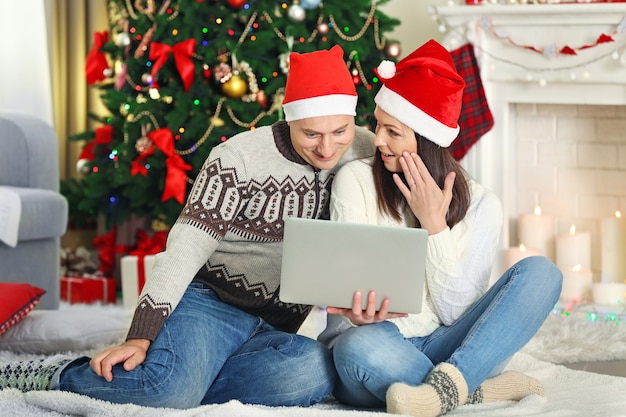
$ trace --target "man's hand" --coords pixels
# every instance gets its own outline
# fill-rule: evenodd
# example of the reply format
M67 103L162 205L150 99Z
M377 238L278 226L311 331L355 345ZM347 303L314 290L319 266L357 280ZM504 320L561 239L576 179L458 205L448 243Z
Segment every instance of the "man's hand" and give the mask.
M381 304L380 310L377 311L376 300L376 294L373 290L368 293L368 302L365 310L362 309L362 293L358 291L353 294L353 301L351 309L334 307L327 307L326 310L328 314L338 314L346 317L355 325L361 325L381 322L387 319L402 317L406 317L409 315L405 313L394 313L388 311L389 303L389 299L385 298Z
M112 371L112 367L119 363L124 362L124 370L131 371L145 360L147 351L150 345L150 340L144 339L131 339L120 345L106 349L92 358L90 365L97 375L102 376L107 382L111 382L113 378Z

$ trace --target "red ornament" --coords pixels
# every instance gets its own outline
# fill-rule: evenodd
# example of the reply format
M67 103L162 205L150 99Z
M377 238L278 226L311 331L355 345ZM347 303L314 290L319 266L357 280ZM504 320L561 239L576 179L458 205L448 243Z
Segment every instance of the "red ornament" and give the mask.
M263 90L259 90L256 95L256 99L258 104L264 109L268 108L267 107L267 95L265 91Z
M361 85L362 81L360 77L357 75L356 75L352 77L353 79L353 83L357 86Z
M227 4L231 7L234 8L240 8L245 4L247 0L227 0Z
M206 80L210 79L212 72L208 64L204 64L203 67L203 76L205 79Z

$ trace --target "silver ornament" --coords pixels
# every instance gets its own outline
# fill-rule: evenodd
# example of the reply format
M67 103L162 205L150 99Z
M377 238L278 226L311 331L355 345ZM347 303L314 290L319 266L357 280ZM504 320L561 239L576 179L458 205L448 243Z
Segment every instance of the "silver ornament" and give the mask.
M89 165L90 160L83 158L82 159L78 159L76 166L77 173L81 175L85 175L87 174L91 171L91 167Z
M385 50L385 52L387 56L393 58L397 58L400 56L401 52L401 48L399 43L397 42L390 42L386 45Z
M122 33L118 33L115 37L115 44L120 47L125 47L129 45L130 45L131 41L129 34L125 32L120 32Z
M288 16L292 21L297 22L301 22L305 19L306 15L306 13L303 7L302 7L298 4L294 4L289 7L288 12Z

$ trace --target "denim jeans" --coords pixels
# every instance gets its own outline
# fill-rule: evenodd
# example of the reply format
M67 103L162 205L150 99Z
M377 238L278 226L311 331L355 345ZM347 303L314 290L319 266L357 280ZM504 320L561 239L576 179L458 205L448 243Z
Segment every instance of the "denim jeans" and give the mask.
M116 403L130 403L154 407L189 408L212 403L223 403L233 399L246 403L274 406L309 406L325 399L331 392L337 378L330 351L315 340L299 335L278 331L261 319L220 301L213 291L199 283L192 283L150 347L145 362L131 371L125 371L120 363L113 368L113 380L110 384L92 370L87 357L77 359L63 369L54 388Z
M470 394L488 377L496 375L505 367L511 357L533 337L557 302L561 291L562 275L559 269L545 257L530 257L520 261L504 273L502 277L451 326L442 326L426 337L405 338L391 321L351 328L339 335L333 350L334 360L340 379L335 390L335 397L345 403L362 407L379 407L384 405L387 388L395 381L418 386L438 363L447 362L455 366L465 378Z

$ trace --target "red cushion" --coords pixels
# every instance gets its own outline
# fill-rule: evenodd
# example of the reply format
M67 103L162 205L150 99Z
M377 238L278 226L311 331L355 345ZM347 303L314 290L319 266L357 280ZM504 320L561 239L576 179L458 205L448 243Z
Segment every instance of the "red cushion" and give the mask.
M38 303L45 293L44 289L24 283L0 283L0 335L2 334L25 317Z

